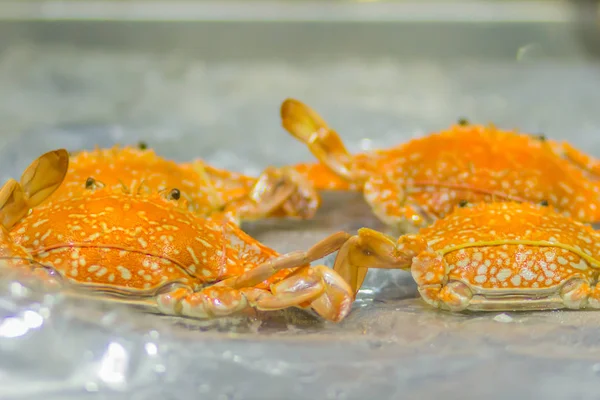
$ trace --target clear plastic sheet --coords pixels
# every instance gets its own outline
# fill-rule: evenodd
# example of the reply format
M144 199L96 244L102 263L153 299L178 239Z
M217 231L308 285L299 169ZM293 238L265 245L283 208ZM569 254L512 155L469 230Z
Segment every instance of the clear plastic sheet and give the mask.
M36 282L11 270L0 282L0 399L263 399L458 398L597 398L600 375L600 312L552 312L455 315L431 309L419 299L409 273L372 271L349 318L337 325L320 321L309 313L293 310L213 321L171 318L40 291ZM72 50L67 47L12 46L0 57L0 117L9 135L0 152L2 180L15 176L41 152L62 146L75 149L145 141L162 155L184 161L198 156L218 166L257 174L265 166L312 159L308 151L280 128L278 109L283 98L294 96L316 108L344 138L352 151L393 144L447 125L459 117L547 134L550 138L564 138L600 157L600 75L596 67L584 61L522 63L478 60L435 64L423 61L392 62L386 59L326 61L300 65L274 61L203 63L179 54L154 54ZM245 226L249 233L281 252L305 248L329 233L342 229L352 231L364 225L382 229L358 195L326 193L324 207L314 221L298 222L264 221Z

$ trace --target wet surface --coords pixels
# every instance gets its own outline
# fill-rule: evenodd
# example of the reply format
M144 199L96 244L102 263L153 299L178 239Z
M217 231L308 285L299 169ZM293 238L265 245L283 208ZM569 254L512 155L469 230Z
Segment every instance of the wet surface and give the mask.
M143 398L277 399L284 398L354 399L413 398L596 398L600 369L600 313L564 311L529 313L452 314L431 309L418 298L414 282L406 271L371 271L350 316L340 324L325 323L300 310L206 322L146 314L123 308L72 300L25 289L36 284L20 277L21 286L8 277L0 283L0 399ZM209 63L179 54L112 53L108 51L72 51L67 47L34 48L14 46L0 56L0 116L6 131L0 150L3 180L14 176L41 152L64 145L71 150L144 140L161 155L184 161L198 156L220 167L258 174L265 166L312 159L307 150L283 131L278 120L279 103L291 95L316 108L342 136L352 151L394 144L429 131L446 127L458 117L536 132L571 142L600 157L600 68L579 60L519 63L466 60L443 64L411 60L396 62L384 59L307 62L301 65L281 62ZM263 221L243 226L249 233L281 252L303 249L336 230L354 231L362 226L383 229L358 194L326 193L323 208L314 221Z

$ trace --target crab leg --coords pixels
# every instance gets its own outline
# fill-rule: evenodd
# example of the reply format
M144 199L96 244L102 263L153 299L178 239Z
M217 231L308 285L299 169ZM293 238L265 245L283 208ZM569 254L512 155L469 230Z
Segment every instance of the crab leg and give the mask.
M233 314L247 308L255 308L259 310L277 310L295 306L303 308L309 306L324 318L336 322L342 320L349 312L354 296L349 286L335 271L322 265L311 267L307 263L318 259L337 250L347 239L349 235L342 232L329 236L306 252L296 252L285 254L266 262L238 277L231 278L197 292L193 292L188 288L178 288L168 293L160 295L157 300L159 308L162 312L204 318ZM252 287L268 278L282 269L296 268L305 265L271 287L270 291Z
M426 226L432 223L436 218L436 216L426 211L425 207L420 207L417 202L411 201L409 195L405 189L394 180L384 175L380 176L373 176L366 181L363 191L365 199L372 209L376 216L390 226L395 226L403 232L413 232L416 228Z
M0 222L7 230L13 227L20 219L24 217L31 208L37 206L49 197L62 183L67 172L69 156L67 151L63 149L48 152L42 155L35 160L26 168L21 177L20 183L11 178L0 190Z
M571 161L580 167L584 169L598 178L600 178L600 161L582 152L574 147L570 144L565 142L561 145L563 154Z
M451 270L445 262L442 256L430 250L426 250L413 259L411 273L418 286L418 290L423 300L432 306L438 308L447 309L454 312L469 310L475 311L517 309L521 310L554 309L566 308L570 309L595 308L600 308L600 291L597 284L593 290L590 281L583 275L572 277L553 293L547 297L529 300L525 302L518 298L512 302L509 298L508 292L504 298L497 302L491 299L482 300L481 296L477 298L469 286L463 282L453 279Z
M280 112L283 126L286 130L296 138L307 145L309 149L318 160L329 167L332 171L348 181L353 182L363 177L357 176L357 172L353 171L351 165L353 157L348 151L337 133L329 127L325 121L316 112L306 105L299 101L294 99L286 99L282 104Z
M335 174L330 168L322 163L317 161L318 162L309 162L294 164L291 168L302 176L305 180L309 181L314 189L319 190L348 191L356 191L360 190L361 186L360 184L351 183Z
M297 271L271 287L270 291L251 287L238 289L230 287L214 285L196 292L188 288L180 288L158 296L157 303L160 311L165 313L200 318L209 318L230 315L246 309L253 308L265 311L271 311L294 307L304 308L308 306L312 307L314 311L325 319L336 322L341 321L349 313L354 296L347 283L333 270L324 266L307 266Z
M279 271L285 269L295 268L317 260L326 256L340 249L345 242L350 238L350 235L344 232L338 232L320 241L307 251L297 251L284 254L263 263L238 277L233 277L222 281L217 285L237 288L253 286L267 279Z
M247 196L226 206L225 211L236 214L242 219L247 221L261 219L271 215L284 215L289 217L312 218L319 207L321 200L314 187L299 173L288 167L279 169L271 167L265 170L259 177Z
M277 168L269 167L257 178L224 170L207 165L202 161L198 160L193 162L180 165L183 169L192 168L201 178L200 186L207 189L208 201L217 212L223 212L236 222L256 220L272 216L298 217L304 219L313 217L321 202L320 198L314 187L310 178L290 167Z
M392 238L384 234L368 228L360 228L356 236L351 237L340 249L336 258L333 269L340 274L343 279L349 283L354 293L358 292L365 278L369 268L386 269L401 269L406 270L410 269L413 257L420 253L426 247L426 243L417 235L405 235L400 237L397 242Z

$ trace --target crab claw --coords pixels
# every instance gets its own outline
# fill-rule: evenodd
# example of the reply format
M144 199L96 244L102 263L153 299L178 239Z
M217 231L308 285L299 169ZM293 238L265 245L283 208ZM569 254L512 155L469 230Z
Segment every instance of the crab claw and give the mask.
M247 197L237 202L230 203L227 207L233 214L237 214L239 218L246 221L263 218L267 216L282 216L305 219L312 218L315 214L321 203L320 197L313 186L299 173L290 168L286 167L280 169L269 166L260 176Z
M0 190L0 222L6 229L10 229L22 218L26 215L31 208L37 206L49 197L62 183L67 173L69 162L69 156L67 151L63 149L59 149L45 153L32 162L25 170L21 177L21 184L11 178Z
M338 274L333 270L323 265L319 265L312 267L303 267L271 287L272 296L263 297L256 301L257 308L264 310L285 308L290 306L309 307L326 320L338 322L344 319L350 311L354 299L354 295L348 283Z
M370 268L385 269L400 269L407 270L411 268L413 258L426 248L426 245L420 236L409 234L401 236L397 241L392 237L368 228L361 228L356 235L347 240L338 253L333 268L344 279L349 283L354 293L358 292Z
M69 155L66 149L57 149L59 150L50 151L42 155L35 160L26 168L21 177L20 183L28 200L29 207L34 207L40 204L59 188L63 181L67 173L69 165Z
M329 127L319 114L306 105L299 101L294 99L286 99L282 104L280 112L283 126L289 133L299 140L307 145L309 149L317 159L329 167L330 169L341 177L352 182L358 179L357 173L353 171L351 166L353 157L348 151L337 133Z

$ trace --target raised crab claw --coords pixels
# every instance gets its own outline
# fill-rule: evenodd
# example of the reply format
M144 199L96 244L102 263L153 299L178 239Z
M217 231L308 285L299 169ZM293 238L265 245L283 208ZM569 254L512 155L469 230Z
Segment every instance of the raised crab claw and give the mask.
M68 153L64 148L45 153L33 161L22 174L19 182L13 179L9 179L0 190L0 202L2 206L0 210L0 259L6 264L17 267L32 266L35 262L32 256L21 246L13 241L9 231L12 226L27 215L30 209L37 206L46 200L50 195L56 191L63 181L68 165L69 158Z
M40 168L30 167L19 183L12 179L0 191L0 209L4 238L20 252L19 260L30 259L39 264L32 267L42 276L49 268L67 283L65 292L150 307L160 313L198 318L209 318L228 315L252 308L269 311L292 307L311 308L324 319L337 322L343 319L350 310L354 296L347 283L333 270L322 265L312 266L308 264L339 249L350 235L340 232L330 236L306 251L279 254L245 234L237 225L223 216L203 218L190 210L180 188L173 188L160 192L125 192L120 188L89 186L85 191L67 196L50 196L60 184L67 171L66 153L62 150L42 156L37 162ZM47 276L48 283L55 279Z
M305 144L321 163L329 168L329 172L313 179L314 173L307 174L317 189L351 190L362 191L367 202L382 221L405 232L412 232L446 215L463 200L472 203L483 202L510 201L548 204L565 215L586 223L600 223L600 162L578 150L569 144L552 141L543 137L502 130L492 126L473 125L463 122L443 131L412 140L394 147L350 155L339 136L316 112L297 100L287 99L281 106L282 123L286 130Z
M545 206L527 203L498 202L472 205L464 204L449 215L417 233L404 235L397 240L374 230L363 228L340 249L334 267L356 292L360 287L369 268L396 269L410 270L423 299L432 306L452 311L475 310L522 310L600 308L600 287L598 280L600 269L600 234L589 226L573 220Z

